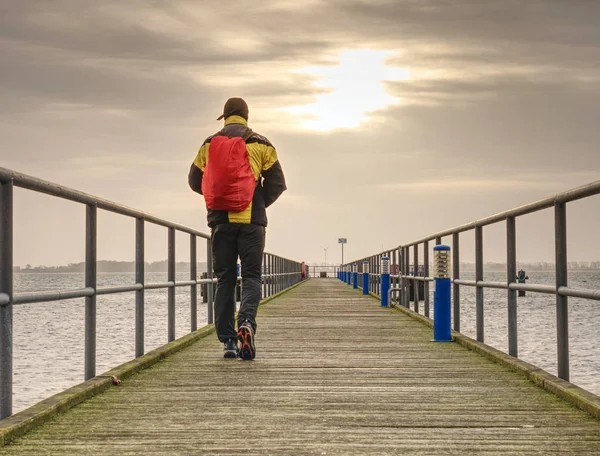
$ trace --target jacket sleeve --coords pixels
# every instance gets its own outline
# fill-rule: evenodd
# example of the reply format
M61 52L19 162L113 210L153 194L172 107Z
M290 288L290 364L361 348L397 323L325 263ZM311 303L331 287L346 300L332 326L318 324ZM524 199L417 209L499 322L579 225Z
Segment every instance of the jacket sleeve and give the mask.
M197 155L190 169L188 177L188 183L190 187L193 191L197 193L202 194L202 181L205 167L207 160L208 144L206 141L199 150Z
M189 173L188 178L188 182L191 189L198 194L202 194L202 187L203 171L194 164L192 164Z
M282 168L279 161L277 159L267 170L262 171L264 193L265 197L265 206L266 208L273 204L286 189L287 189L285 179Z

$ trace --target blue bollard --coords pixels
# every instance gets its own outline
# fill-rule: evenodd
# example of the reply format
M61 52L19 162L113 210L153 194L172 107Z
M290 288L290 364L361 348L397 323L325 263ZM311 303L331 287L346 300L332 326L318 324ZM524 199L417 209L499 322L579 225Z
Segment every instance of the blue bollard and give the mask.
M389 307L389 301L390 279L390 260L388 256L382 256L381 259L381 307Z
M348 266L347 277L347 284L350 285L351 285L352 274L350 270L350 266Z
M363 290L363 295L368 295L369 293L369 262L365 260L364 262L363 260L363 282L362 286Z
M443 245L434 246L434 284L435 288L434 295L434 342L452 342L451 327L451 289L450 266L450 247Z
M354 263L353 266L353 289L358 289L358 268L357 263Z

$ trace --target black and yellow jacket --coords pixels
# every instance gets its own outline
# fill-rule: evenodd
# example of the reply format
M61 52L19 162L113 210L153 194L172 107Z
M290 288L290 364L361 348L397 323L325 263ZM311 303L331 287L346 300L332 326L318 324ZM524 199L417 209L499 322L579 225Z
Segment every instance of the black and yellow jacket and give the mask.
M230 223L253 224L267 226L266 208L270 206L286 189L285 178L275 149L268 139L254 132L246 141L246 146L248 151L250 166L257 182L252 202L246 210L238 213L223 211L208 210L208 224L211 228L221 224ZM197 193L202 194L202 182L203 174L209 158L209 144L216 134L207 138L200 148L189 173L188 179L190 188ZM225 121L225 127L218 133L231 137L244 137L248 129L246 120L239 116L229 116Z

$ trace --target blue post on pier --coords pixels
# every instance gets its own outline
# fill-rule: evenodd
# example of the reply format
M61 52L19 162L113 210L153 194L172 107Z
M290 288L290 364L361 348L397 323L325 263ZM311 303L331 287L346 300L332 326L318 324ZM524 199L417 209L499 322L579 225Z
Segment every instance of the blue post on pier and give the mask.
M358 289L358 267L357 263L354 263L353 266L353 289Z
M389 307L389 301L390 279L390 258L387 256L382 256L381 259L381 295L381 306L385 307Z
M367 260L363 261L362 272L363 272L362 279L362 283L363 295L368 295L369 293L369 263Z
M352 283L352 277L351 266L347 266L347 270L346 283L349 285L353 284Z
M450 266L450 247L443 245L434 246L434 283L435 287L434 296L434 342L452 342L451 329L451 289Z

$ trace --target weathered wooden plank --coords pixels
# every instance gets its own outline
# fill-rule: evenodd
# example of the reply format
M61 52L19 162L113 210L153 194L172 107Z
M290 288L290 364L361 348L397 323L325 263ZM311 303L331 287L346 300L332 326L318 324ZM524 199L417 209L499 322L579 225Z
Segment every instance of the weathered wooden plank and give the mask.
M37 455L232 454L364 455L407 454L423 455L458 454L600 454L600 423L507 369L455 344L431 344L431 330L407 316L380 307L370 298L365 298L336 280L313 280L261 308L257 338L258 356L254 362L223 360L220 343L213 337L204 339L127 380L124 384L86 402L3 449L3 454Z

